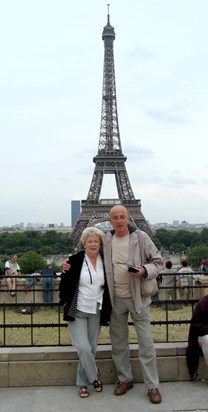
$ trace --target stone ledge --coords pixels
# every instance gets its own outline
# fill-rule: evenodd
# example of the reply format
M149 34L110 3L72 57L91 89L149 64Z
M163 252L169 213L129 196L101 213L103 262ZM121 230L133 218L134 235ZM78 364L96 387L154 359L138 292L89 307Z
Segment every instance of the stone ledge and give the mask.
M77 360L78 358L76 350L73 346L59 346L49 347L36 347L0 348L0 362L5 361L29 361L33 361L40 360L38 361L61 360ZM181 356L185 356L185 349L188 343L184 342L175 343L156 343L155 346L157 357ZM97 349L96 358L99 359L103 359L112 358L111 353L111 345L98 345ZM130 344L131 355L131 359L138 358L138 344Z
M60 386L75 385L77 365L77 353L74 347L71 346L67 347L42 347L20 348L1 348L0 353L0 387L35 386ZM155 344L159 377L161 382L168 381L182 381L189 380L188 370L186 365L185 350L187 343L165 343ZM98 366L102 372L102 379L105 384L113 384L116 380L116 375L114 366L111 355L111 345L99 345L97 349L97 353L96 357ZM131 355L131 363L135 382L143 382L141 367L138 358L138 348L136 344L130 345ZM201 357L199 367L199 379L208 379L208 369L204 361L203 357Z

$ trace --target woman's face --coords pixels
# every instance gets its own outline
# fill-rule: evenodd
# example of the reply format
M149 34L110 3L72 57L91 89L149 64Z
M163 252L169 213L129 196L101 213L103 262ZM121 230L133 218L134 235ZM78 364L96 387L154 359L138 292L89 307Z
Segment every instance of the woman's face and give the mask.
M100 249L101 240L99 236L96 234L91 234L86 238L85 245L85 250L88 256L92 255L93 256L98 254Z

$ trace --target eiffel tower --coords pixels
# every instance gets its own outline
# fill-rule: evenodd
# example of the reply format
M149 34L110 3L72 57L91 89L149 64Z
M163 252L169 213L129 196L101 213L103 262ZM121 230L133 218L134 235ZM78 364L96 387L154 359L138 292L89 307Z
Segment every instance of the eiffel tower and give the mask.
M102 102L101 121L98 153L93 159L95 166L91 183L87 198L81 202L81 213L70 236L70 241L71 239L75 248L78 245L81 234L85 227L94 225L103 221L107 221L110 209L116 204L121 204L128 208L130 216L131 223L147 233L151 236L152 232L141 211L141 200L135 199L133 191L128 176L125 165L127 158L122 152L119 129L117 108L116 89L114 62L113 43L115 39L114 27L110 25L109 4L108 6L107 25L103 28L102 38L104 42L104 68L103 81ZM116 182L119 199L100 199L100 195L104 174L114 174Z

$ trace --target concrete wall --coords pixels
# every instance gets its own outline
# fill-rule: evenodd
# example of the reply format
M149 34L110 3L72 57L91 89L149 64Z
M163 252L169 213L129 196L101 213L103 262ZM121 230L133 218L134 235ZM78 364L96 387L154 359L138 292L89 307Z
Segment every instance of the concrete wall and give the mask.
M43 347L39 348L2 348L0 351L0 387L35 386L62 386L75 385L77 365L77 354L74 347ZM157 362L160 381L184 381L189 380L188 370L186 365L185 352L186 343L170 344L165 343L163 344L156 344ZM111 345L100 345L97 351L97 364L102 374L102 379L104 384L111 384L116 382L116 374L111 355ZM138 359L137 345L131 345L131 363L135 382L143 382L141 368ZM208 379L208 370L203 357L200 357L199 374L198 379Z

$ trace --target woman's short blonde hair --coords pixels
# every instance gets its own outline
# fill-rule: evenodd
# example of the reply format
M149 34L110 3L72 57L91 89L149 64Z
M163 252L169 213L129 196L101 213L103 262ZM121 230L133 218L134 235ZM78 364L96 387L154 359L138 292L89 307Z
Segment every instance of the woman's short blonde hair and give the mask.
M85 245L86 239L87 239L89 235L96 235L100 237L101 242L102 242L102 238L103 232L99 229L96 227L88 227L84 229L81 236L80 240L83 245Z

